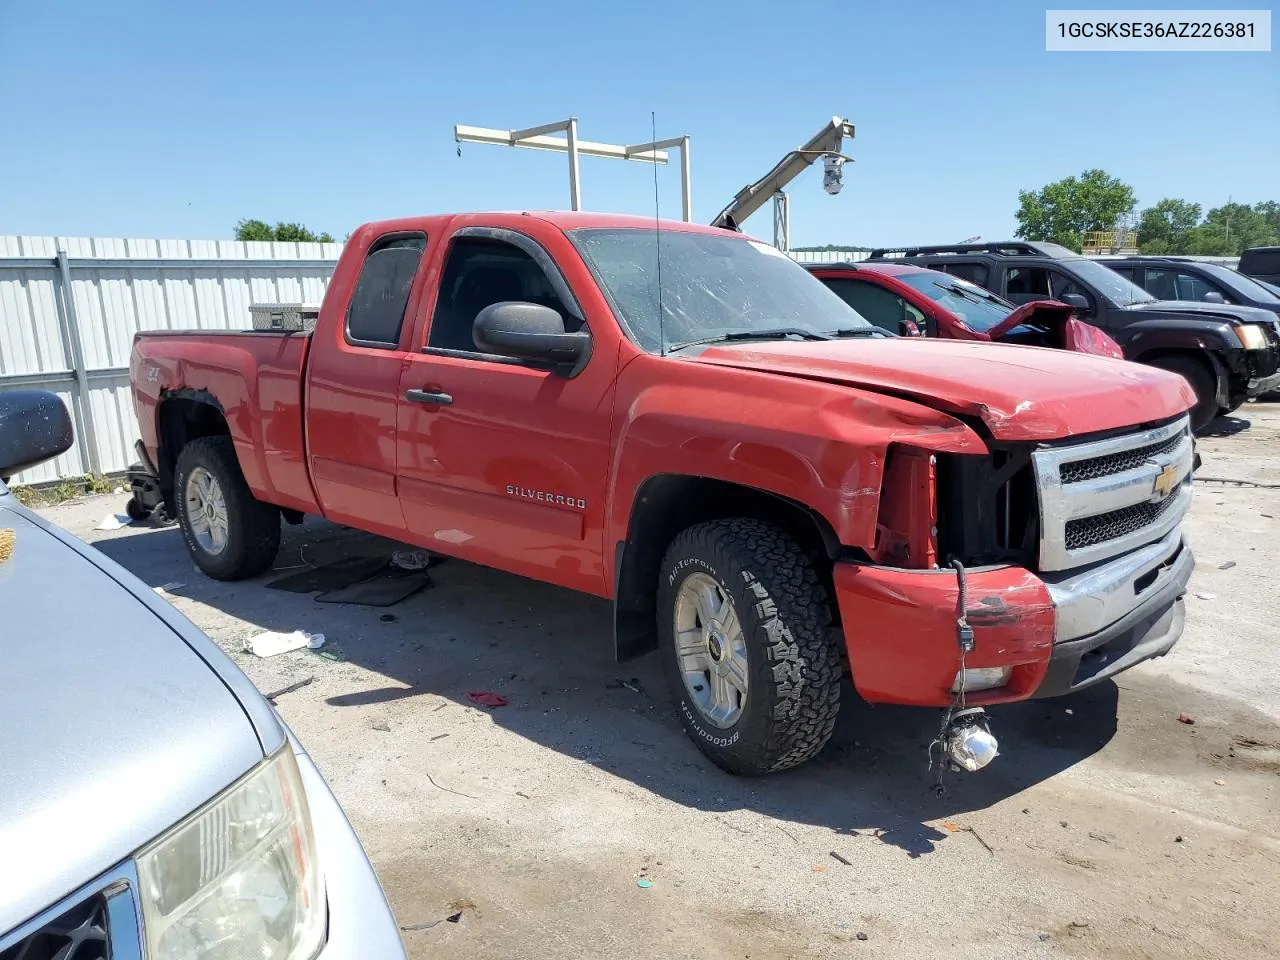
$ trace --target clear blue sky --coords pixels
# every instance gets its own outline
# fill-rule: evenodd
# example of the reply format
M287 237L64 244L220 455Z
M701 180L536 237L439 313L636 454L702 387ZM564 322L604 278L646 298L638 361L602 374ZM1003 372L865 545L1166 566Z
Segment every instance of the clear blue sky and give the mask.
M340 237L362 221L412 213L568 206L566 162L562 155L467 144L458 159L451 133L455 122L514 129L578 115L581 137L618 143L647 141L654 110L659 136L692 135L694 217L702 222L836 113L858 126L842 195L826 197L815 169L791 187L793 244L926 242L1012 235L1017 192L1096 165L1134 185L1141 205L1172 195L1204 204L1280 198L1280 54L1069 54L1044 52L1044 4L1022 2L913 4L694 0L495 2L228 0L205 3L0 0L0 233L228 238L239 217L298 221ZM584 158L581 189L587 210L653 211L652 170L645 165ZM678 165L660 173L661 212L680 216ZM772 235L768 207L745 224L751 234Z

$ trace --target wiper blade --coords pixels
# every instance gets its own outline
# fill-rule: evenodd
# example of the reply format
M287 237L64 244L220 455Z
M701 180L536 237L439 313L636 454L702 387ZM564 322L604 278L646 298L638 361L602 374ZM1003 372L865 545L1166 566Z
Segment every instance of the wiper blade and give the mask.
M830 339L829 335L802 328L790 327L773 328L733 331L710 337L678 342L667 346L668 352L692 346L724 342L738 341L783 339L793 336L807 340L824 341Z
M875 338L892 336L888 332L874 326L854 328L843 328L824 332L830 338L849 338L868 337Z
M994 295L984 291L980 292L966 289L955 284L945 284L935 281L935 285L944 290L956 293L977 302L989 302L1002 307L1008 305Z

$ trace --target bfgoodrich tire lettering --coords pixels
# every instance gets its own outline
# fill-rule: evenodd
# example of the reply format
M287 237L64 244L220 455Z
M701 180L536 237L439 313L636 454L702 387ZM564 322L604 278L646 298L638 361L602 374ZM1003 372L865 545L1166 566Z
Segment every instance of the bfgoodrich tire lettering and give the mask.
M230 436L201 437L188 443L179 454L175 471L175 499L180 527L187 547L197 565L210 577L219 580L240 580L260 575L270 569L278 551L281 533L279 508L257 500L249 489L240 469ZM225 543L220 551L212 552L202 547L194 532L188 505L187 490L192 474L199 469L213 477L224 501L227 524Z
M826 592L798 544L779 529L757 520L735 519L700 524L679 534L669 548L661 568L658 589L658 624L664 666L683 727L706 756L723 769L739 775L757 775L793 767L815 756L830 738L839 709L841 670L839 654L830 632L831 612ZM747 691L737 721L724 728L712 723L692 698L677 652L675 608L681 585L695 574L711 578L732 603L744 636L748 663Z

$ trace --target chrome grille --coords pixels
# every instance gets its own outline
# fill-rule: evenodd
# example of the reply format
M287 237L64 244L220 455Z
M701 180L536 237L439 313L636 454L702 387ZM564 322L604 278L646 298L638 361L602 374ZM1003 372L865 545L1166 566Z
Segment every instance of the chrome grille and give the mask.
M1065 542L1068 550L1075 550L1127 536L1158 521L1163 514L1176 504L1178 498L1171 496L1155 503L1143 503L1091 517L1078 518L1067 522L1065 529Z
M1147 459L1167 453L1175 448L1183 439L1181 435L1176 435L1162 442L1131 450L1089 459L1076 460L1063 463L1060 468L1061 482L1065 485L1119 473L1142 466Z
M138 880L133 861L127 861L81 888L9 932L0 932L0 960L144 960L142 916L137 896Z
M1184 417L1162 426L1103 440L1043 448L1032 454L1041 521L1039 564L1042 571L1070 570L1124 554L1159 539L1177 527L1190 505L1193 451L1188 419Z

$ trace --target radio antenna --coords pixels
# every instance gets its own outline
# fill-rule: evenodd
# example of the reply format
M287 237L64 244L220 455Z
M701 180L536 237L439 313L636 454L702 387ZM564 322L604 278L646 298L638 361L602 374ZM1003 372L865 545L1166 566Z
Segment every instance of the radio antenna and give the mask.
M654 185L655 219L655 234L657 297L660 356L666 356L666 344L664 332L664 313L662 292L660 222L659 188L658 163L653 163ZM656 112L651 110L651 134L652 142L656 143Z

